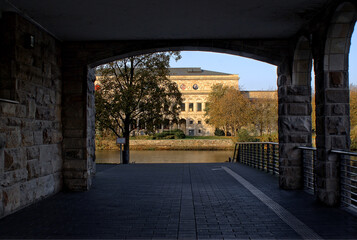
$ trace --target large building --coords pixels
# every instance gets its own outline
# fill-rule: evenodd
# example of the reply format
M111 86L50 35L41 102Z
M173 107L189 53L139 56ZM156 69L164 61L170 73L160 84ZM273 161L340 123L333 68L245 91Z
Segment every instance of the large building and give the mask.
M205 110L207 99L213 85L217 84L221 84L239 89L238 81L240 77L236 74L230 74L212 71L204 70L200 68L170 68L170 79L178 84L179 89L182 93L183 103L181 107L181 112L179 118L179 128L184 131L186 135L195 136L203 136L214 135L214 127L206 123Z
M239 75L206 70L197 67L195 68L170 68L170 74L169 78L173 81L177 83L179 89L182 94L183 102L181 106L181 112L177 120L165 119L164 122L157 131L160 132L167 130L182 129L186 135L193 136L207 136L214 135L215 127L206 123L205 108L213 85L220 84L239 90ZM263 98L268 99L277 98L277 91L241 91L250 99L259 99ZM134 135L146 135L145 123L140 124L139 119L136 125L132 125L132 129L136 129L131 133ZM96 87L101 82L97 75Z

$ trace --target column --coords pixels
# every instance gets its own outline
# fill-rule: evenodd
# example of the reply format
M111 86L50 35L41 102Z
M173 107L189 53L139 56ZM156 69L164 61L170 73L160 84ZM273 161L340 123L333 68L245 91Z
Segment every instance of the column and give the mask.
M304 85L292 85L292 75L290 71L291 67L288 62L283 62L278 68L278 107L279 117L278 121L279 131L279 149L280 155L279 162L280 166L279 173L279 184L282 189L299 189L303 187L303 175L301 151L296 147L303 146L311 146L311 87Z

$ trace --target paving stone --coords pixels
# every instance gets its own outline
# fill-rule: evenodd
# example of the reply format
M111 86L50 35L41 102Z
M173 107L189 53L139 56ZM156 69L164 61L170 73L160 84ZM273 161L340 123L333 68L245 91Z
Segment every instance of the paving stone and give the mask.
M216 169L217 164L164 164L102 165L98 164L97 169L98 173L94 181L92 190L78 193L67 193L63 192L0 220L0 238L82 238L175 239L255 239L297 239L302 238L265 205L224 171L212 171L213 165ZM339 209L328 208L317 204L312 196L302 191L286 191L278 188L278 179L273 176L239 164L223 163L218 165L228 167L243 177L275 201L292 213L322 237L331 239L356 238L357 234L357 218L350 214Z

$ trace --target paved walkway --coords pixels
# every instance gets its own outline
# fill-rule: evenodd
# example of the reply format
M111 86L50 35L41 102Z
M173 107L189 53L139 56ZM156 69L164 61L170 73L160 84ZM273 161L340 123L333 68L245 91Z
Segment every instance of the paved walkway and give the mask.
M98 172L91 191L79 193L60 193L12 215L0 220L0 238L113 238L149 239L153 238L170 239L236 239L299 239L304 238L357 239L357 217L339 209L325 207L317 204L312 196L302 191L285 191L278 188L277 178L255 169L236 163L218 163L214 164L152 164L114 165L98 165Z

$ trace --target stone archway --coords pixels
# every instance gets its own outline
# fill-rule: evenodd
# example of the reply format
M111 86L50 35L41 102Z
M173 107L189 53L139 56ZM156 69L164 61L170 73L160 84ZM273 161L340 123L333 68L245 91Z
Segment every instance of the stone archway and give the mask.
M350 42L357 15L356 6L350 2L345 2L337 6L329 22L326 34L324 52L319 52L316 49L316 64L315 68L316 76L316 128L317 134L316 141L317 149L316 178L316 193L319 200L329 205L338 205L340 201L340 194L339 161L337 154L330 153L332 149L349 150L350 144L349 100L348 60L349 54ZM315 42L316 46L323 40L317 37Z
M303 146L311 146L311 136L312 132L311 127L311 64L312 60L311 49L309 41L305 36L301 36L296 42L292 63L292 72L290 72L290 65L287 60L279 67L278 74L279 115L279 132L280 170L279 181L280 187L287 189L299 189L303 187L303 169L301 151L296 147Z

